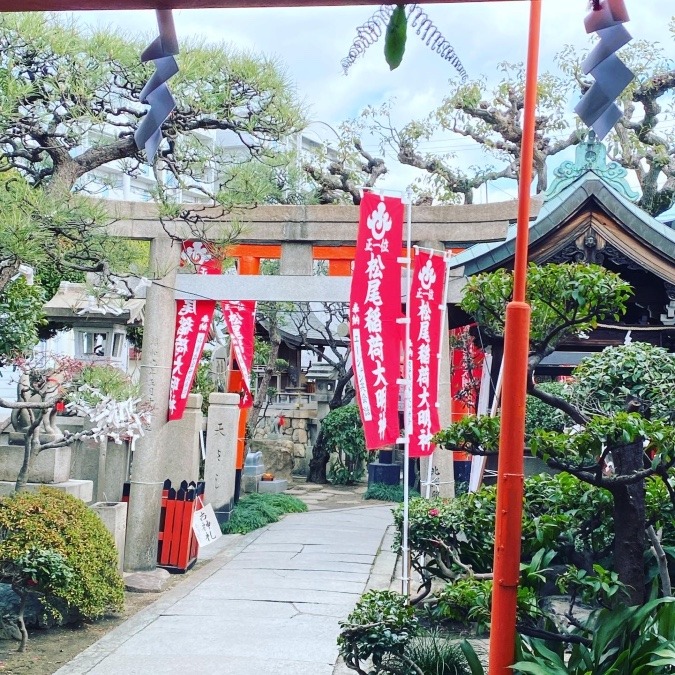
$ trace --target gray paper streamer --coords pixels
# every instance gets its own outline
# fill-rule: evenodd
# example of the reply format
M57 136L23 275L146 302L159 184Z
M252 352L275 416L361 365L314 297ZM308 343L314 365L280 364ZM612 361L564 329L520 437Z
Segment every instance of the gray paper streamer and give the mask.
M586 125L593 128L599 140L603 139L622 115L614 101L635 76L616 56L615 52L630 41L631 36L622 24L629 19L623 0L602 0L599 11L592 11L586 16L584 21L587 32L597 32L600 40L582 64L583 72L592 76L596 80L576 106L575 111Z
M632 39L630 34L622 24L618 24L609 28L602 29L597 32L600 40L583 62L581 68L586 75L595 68L598 64L612 55Z
M178 52L178 44L171 10L156 10L159 29L159 35L143 52L141 56L141 62L153 61L156 69L146 85L141 92L140 97L141 102L149 104L150 108L141 121L134 135L135 142L139 149L145 149L148 162L152 161L162 140L161 127L175 107L175 101L168 88L166 82L179 71L178 65L174 57Z

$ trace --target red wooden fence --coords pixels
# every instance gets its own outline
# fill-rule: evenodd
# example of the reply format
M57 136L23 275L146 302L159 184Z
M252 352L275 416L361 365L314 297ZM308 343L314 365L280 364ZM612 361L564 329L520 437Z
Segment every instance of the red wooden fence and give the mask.
M170 480L165 480L162 496L158 541L157 564L172 573L184 573L194 565L197 559L198 549L198 543L192 528L192 519L194 512L202 506L202 497L204 490L204 482L197 483L182 481L178 490L172 488ZM129 483L124 484L122 501L129 502Z

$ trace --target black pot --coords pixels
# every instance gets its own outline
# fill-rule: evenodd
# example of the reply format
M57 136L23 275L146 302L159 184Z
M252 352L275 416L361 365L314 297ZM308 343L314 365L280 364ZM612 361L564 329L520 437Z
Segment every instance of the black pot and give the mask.
M393 460L394 450L393 449L389 450L380 450L378 454L379 462L383 464L392 464Z

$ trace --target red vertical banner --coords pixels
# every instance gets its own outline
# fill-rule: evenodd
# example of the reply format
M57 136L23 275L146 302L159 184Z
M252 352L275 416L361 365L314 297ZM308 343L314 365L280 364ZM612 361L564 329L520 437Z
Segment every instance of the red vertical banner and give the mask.
M216 303L211 300L177 300L177 306L174 348L169 399L168 420L181 420L204 347L208 339ZM192 263L198 274L220 274L222 261L213 255L209 248L200 242L184 242L182 254L182 264Z
M398 380L400 361L400 331L396 321L401 318L401 269L398 258L401 248L403 228L403 204L400 198L382 197L366 191L360 205L360 217L350 297L350 329L353 365L358 403L360 408L367 449L374 450L395 442L399 436L398 405Z
M484 357L484 352L476 345L470 332L469 326L455 328L450 331L451 351L451 421L455 422L467 415L473 415L477 414L477 408Z
M446 264L444 255L429 251L417 254L415 258L410 293L410 370L409 377L411 416L410 414L409 457L419 457L431 455L435 447L431 442L431 438L440 428L438 405L438 394L441 346L445 313L443 305L445 296L446 276Z
M223 316L230 338L236 361L242 377L242 392L239 407L243 409L251 407L253 403L251 391L251 372L254 354L254 342L256 301L222 301Z

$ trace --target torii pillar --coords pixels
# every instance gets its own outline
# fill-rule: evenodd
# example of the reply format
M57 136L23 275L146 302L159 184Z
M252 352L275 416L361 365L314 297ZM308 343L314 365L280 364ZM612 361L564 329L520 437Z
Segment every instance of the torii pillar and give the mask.
M269 258L275 259L281 257L281 246L277 245L265 246L258 246L236 245L228 249L228 256L238 258L238 275L260 275L261 260ZM246 445L246 429L248 417L248 409L240 409L237 434L237 444L235 470L235 480L234 503L239 501L241 480L244 462ZM228 373L227 392L240 394L242 388L242 376L235 358L234 349L230 345L230 351Z
M132 458L124 569L130 572L153 571L157 565L158 536L162 487L165 476L160 475L166 465L164 454L168 446L166 435L174 338L176 306L174 292L177 271L180 261L181 246L169 237L152 238L150 253L151 277L158 280L147 289L140 382L141 399L152 404L151 423L144 436L137 440Z

